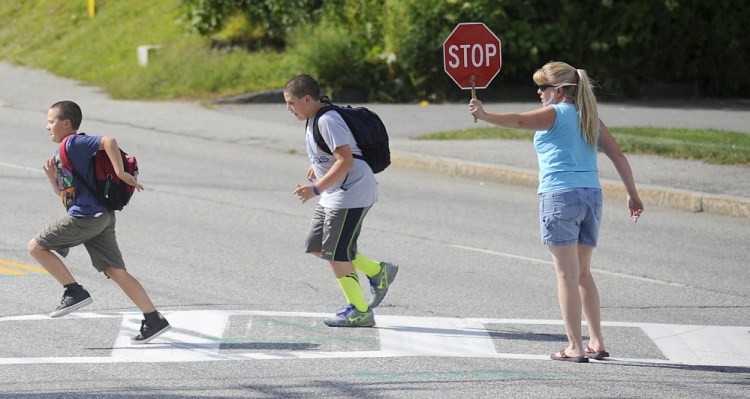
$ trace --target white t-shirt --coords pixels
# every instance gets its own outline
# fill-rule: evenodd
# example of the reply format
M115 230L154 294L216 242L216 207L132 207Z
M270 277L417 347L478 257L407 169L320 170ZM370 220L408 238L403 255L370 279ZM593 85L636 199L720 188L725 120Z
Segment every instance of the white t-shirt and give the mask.
M372 206L378 200L378 189L375 177L367 163L363 160L355 158L353 166L345 176L325 191L321 192L320 205L331 209L359 208ZM332 151L344 145L349 145L353 154L362 155L350 130L340 115L335 111L329 111L319 117L318 122L319 130L323 139ZM306 136L306 148L308 156L315 172L316 178L321 178L328 172L335 162L335 156L327 154L314 142L312 118L307 125Z

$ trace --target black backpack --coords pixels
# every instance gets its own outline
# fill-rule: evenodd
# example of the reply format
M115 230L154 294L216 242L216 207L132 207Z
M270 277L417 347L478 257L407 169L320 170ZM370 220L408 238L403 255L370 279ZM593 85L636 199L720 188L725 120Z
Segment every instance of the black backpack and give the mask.
M323 139L319 130L318 121L319 117L325 113L333 110L339 113L351 131L359 148L362 152L362 156L352 155L356 158L366 161L374 173L379 173L388 167L391 162L390 158L389 139L386 128L381 119L372 111L364 107L358 107L354 108L349 105L345 107L332 104L326 97L321 98L325 105L318 111L313 119L313 136L316 143L326 154L333 154Z

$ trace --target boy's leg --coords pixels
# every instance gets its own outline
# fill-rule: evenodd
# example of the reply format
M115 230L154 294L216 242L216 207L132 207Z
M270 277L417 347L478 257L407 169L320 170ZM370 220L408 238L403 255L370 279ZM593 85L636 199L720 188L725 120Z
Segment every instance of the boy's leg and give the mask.
M330 261L330 265L345 296L349 304L354 305L356 309L361 312L365 312L369 309L361 288L357 274L351 262L346 262Z
M358 253L352 263L356 269L362 271L368 276L372 297L369 306L373 308L379 305L387 293L390 286L398 272L398 266L387 262L379 262L371 259L360 253Z
M79 285L63 262L52 250L56 251L64 256L68 253L69 248L80 244L92 233L79 223L75 219L67 215L48 226L28 243L27 247L28 253L65 288L60 305L50 313L50 317L62 317L93 302L91 296L83 287Z
M58 256L38 243L36 239L32 239L28 244L27 248L30 255L51 275L63 286L74 283L76 282L69 270Z
M128 297L144 314L156 311L156 309L142 285L131 275L124 269L110 267L105 269L104 273L115 282Z
M140 334L131 339L131 343L146 343L154 339L171 328L169 324L156 309L142 285L131 275L127 271L117 242L115 233L116 219L114 211L108 211L100 216L103 224L98 235L85 242L84 245L91 258L92 264L98 271L102 272L116 283L128 297L144 314L144 320L141 325Z
M371 259L361 253L357 253L355 258L352 262L355 269L364 273L369 277L373 277L382 271L382 266L380 262Z
M375 325L373 313L367 304L359 282L357 273L352 262L356 255L356 241L360 231L362 222L369 208L337 209L328 209L324 208L316 210L308 242L308 252L314 253L316 248L310 245L311 237L319 238L321 258L328 260L349 305L335 317L324 321L326 325L338 327L370 327ZM321 211L325 216L321 224ZM315 225L319 226L316 230Z
M366 301L360 285L357 273L351 262L329 261L342 291L349 305L340 312L333 318L325 319L324 323L329 326L334 327L371 327L375 325L374 316Z
M146 291L138 281L124 269L111 267L107 267L103 272L114 281L135 305L140 309L144 316L144 319L141 324L140 333L131 339L131 343L138 344L147 343L168 331L171 327L167 320L157 311Z

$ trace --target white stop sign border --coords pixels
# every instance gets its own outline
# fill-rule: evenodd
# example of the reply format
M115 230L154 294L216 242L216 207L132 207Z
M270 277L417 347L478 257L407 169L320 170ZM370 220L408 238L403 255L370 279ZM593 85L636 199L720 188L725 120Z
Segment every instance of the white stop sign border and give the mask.
M489 68L496 56L500 63L497 69L492 76L487 79L486 83L475 85L474 88L479 89L485 89L497 75L500 71L502 65L501 42L499 38L483 23L479 22L465 22L457 25L443 42L444 70L458 86L464 89L472 89L471 83L462 84L454 75L456 69L481 68ZM469 26L471 25L480 25L493 37L497 44L493 43L466 43L452 44L446 50L446 45L456 32L463 26ZM469 74L462 72L458 74L463 78L467 78Z

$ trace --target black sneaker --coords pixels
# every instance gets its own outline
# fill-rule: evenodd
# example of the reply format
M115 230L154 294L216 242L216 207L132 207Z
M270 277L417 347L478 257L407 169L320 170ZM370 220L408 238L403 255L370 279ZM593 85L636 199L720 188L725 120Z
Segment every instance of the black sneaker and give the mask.
M93 300L89 293L83 288L82 292L76 295L72 295L69 290L66 289L59 306L54 311L49 314L50 317L55 318L62 317L93 302Z
M158 337L166 332L171 329L171 327L167 320L160 315L159 316L158 322L152 325L147 323L145 319L142 322L139 334L130 340L132 344L145 344Z

